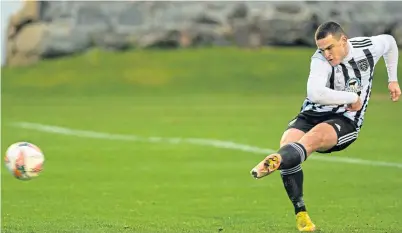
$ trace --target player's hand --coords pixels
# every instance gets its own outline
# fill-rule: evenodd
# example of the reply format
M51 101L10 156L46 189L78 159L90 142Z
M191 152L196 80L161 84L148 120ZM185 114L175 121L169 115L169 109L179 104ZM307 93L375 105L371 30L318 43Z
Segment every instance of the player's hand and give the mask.
M398 101L399 98L401 94L401 90L397 81L391 81L390 83L389 81L388 88L390 92L390 96L391 100L395 102Z
M349 111L359 111L362 107L362 103L360 97L358 97L358 99L355 103L351 104L348 104L346 108Z

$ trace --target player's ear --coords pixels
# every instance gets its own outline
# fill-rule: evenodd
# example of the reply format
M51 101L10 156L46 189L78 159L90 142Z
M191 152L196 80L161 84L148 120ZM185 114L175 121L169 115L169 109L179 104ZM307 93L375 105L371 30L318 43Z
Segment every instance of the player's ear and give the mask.
M340 39L343 44L346 44L347 43L347 39L348 39L346 35L342 34Z

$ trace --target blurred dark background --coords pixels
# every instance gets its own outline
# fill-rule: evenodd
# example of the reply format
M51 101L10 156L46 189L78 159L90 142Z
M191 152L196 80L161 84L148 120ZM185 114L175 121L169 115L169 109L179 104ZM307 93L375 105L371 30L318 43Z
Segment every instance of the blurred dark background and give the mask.
M315 46L313 34L317 26L324 21L334 20L340 23L351 37L358 36L370 36L383 33L393 34L400 46L402 43L402 2L347 2L337 1L315 2L311 1L285 2L259 2L255 1L217 2L153 2L127 1L123 2L113 1L25 1L21 9L8 20L6 40L6 65L11 66L21 66L35 63L42 58L52 58L81 53L93 47L116 51L120 51L132 48L175 48L209 46L234 46L253 48L264 46Z

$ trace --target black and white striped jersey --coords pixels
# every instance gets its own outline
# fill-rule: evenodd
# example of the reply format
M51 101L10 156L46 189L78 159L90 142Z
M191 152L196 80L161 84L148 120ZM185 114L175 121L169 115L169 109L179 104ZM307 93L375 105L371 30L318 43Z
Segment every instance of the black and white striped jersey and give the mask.
M331 112L342 114L352 120L357 124L357 130L359 131L363 123L370 97L373 83L373 76L376 65L380 58L384 57L388 73L388 81L397 81L397 73L398 49L394 38L389 35L380 35L371 37L356 37L348 40L349 52L347 56L343 59L340 65L333 67L317 49L311 59L310 73L307 88L307 97L304 102L300 112L311 111L320 113ZM363 104L362 109L356 112L352 112L345 109L346 105L355 102L357 98L356 94L360 97Z

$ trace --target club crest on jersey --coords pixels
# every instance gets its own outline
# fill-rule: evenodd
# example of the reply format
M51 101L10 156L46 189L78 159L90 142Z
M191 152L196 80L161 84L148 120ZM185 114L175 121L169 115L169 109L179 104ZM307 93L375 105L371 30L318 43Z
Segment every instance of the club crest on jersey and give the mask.
M365 59L357 61L357 65L359 69L359 70L363 71L367 71L369 66L369 63L367 59Z
M351 92L358 93L362 91L362 87L361 82L359 79L355 78L352 78L348 80L345 85L345 91Z

